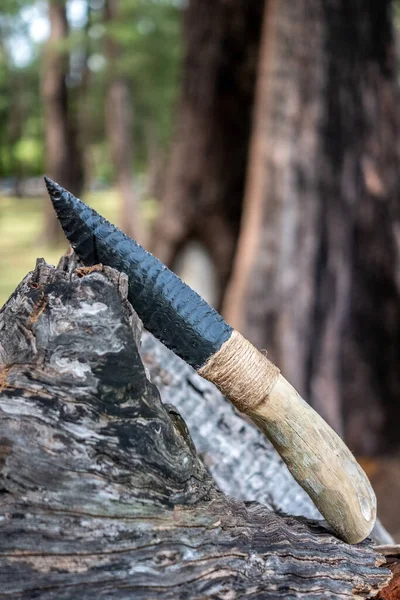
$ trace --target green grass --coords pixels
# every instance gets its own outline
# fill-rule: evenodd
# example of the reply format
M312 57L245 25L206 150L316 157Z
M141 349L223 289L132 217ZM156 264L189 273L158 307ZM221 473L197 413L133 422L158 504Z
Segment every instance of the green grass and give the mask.
M43 196L43 198L26 198L0 197L0 308L27 273L35 268L36 257L42 257L51 264L57 264L61 254L69 247L67 243L57 247L50 247L44 244L40 239L43 229L43 208L45 202L49 202L48 197ZM111 221L118 224L118 197L115 189L105 191L90 193L83 197L85 201ZM145 202L143 219L147 220L153 216L154 210L153 202Z

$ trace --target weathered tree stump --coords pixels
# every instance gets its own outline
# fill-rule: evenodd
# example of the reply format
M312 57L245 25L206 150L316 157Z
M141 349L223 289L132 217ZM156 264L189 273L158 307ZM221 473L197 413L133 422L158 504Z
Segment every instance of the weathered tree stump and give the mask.
M391 578L382 558L368 542L352 547L340 541L317 522L278 514L259 504L229 497L219 490L197 454L184 422L175 408L162 404L157 388L148 380L137 348L140 338L140 323L126 297L126 277L108 268L79 268L72 272L70 258L65 258L58 270L40 261L35 271L26 277L0 313L0 598L51 600L183 598L337 598L374 596Z

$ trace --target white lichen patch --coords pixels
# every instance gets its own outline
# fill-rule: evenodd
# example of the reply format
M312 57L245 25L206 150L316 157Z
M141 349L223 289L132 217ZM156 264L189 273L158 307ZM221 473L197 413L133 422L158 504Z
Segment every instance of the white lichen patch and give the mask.
M98 315L98 313L108 310L108 306L103 303L99 302L89 303L85 302L81 302L79 306L79 312L81 316L94 316Z
M84 380L86 379L86 375L92 371L89 365L74 359L70 359L64 356L58 356L56 354L51 357L50 362L51 366L55 368L59 372L63 374L68 374L73 376L74 378Z

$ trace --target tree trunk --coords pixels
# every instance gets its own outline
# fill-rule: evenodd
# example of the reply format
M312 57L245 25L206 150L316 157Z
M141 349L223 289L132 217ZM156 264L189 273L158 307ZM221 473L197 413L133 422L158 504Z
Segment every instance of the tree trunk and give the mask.
M383 559L367 542L353 547L342 543L314 522L276 514L261 505L234 500L220 493L199 459L182 419L174 408L161 403L157 389L148 381L136 347L140 337L140 323L127 299L127 278L107 267L73 268L73 261L66 257L57 270L40 260L35 271L24 279L0 314L1 347L0 448L0 593L6 597L69 600L97 597L122 600L147 598L186 599L239 597L244 598L368 598L388 583L390 576Z
M154 124L149 122L146 126L145 130L145 134L147 161L147 173L146 196L152 200L156 199L158 200L162 198L165 186L166 164L166 154L159 141Z
M45 136L45 161L47 174L61 185L79 197L81 193L83 184L83 169L82 158L77 138L76 125L70 109L67 84L67 79L69 68L69 53L63 46L68 36L68 24L66 14L66 2L62 0L50 0L49 5L50 36L45 49L43 60L42 83L41 87L43 103ZM45 224L43 236L48 243L55 243L63 239L62 231L55 214L50 204L46 201L45 210Z
M177 130L166 181L166 187L159 218L154 231L152 250L167 266L173 266L178 254L189 240L195 239L203 244L214 262L218 277L219 297L224 289L230 273L240 222L253 98L263 0L217 0L210 2L191 0L185 15L186 57L184 67L183 84L178 116Z
M400 442L397 425L400 419L400 277L400 92L398 84L398 73L390 2L386 0L376 5L372 1L369 17L364 24L364 36L359 40L364 52L364 69L359 85L360 91L353 110L361 113L363 137L359 145L357 192L353 238L352 286L349 325L345 332L343 358L346 429L347 438L352 447L367 455L382 453L400 456Z
M119 73L120 67L117 63L121 53L120 46L110 33L107 38L106 51L108 62L109 78L106 101L105 119L107 133L110 145L111 156L120 199L120 224L123 231L136 239L141 240L143 235L140 219L138 203L134 190L133 165L133 114L130 84L126 76ZM104 7L105 21L109 25L117 22L120 17L117 6L117 0L106 0Z
M242 331L260 348L266 348L287 377L337 431L344 432L343 414L348 414L346 432L351 447L359 453L382 450L389 431L381 423L386 404L392 407L389 414L398 419L400 306L396 284L397 262L393 226L399 198L396 105L397 90L390 3L302 0L297 2L270 0L266 6L262 47L257 88L257 99L243 222L233 276L225 301L225 315L230 323Z
M22 88L24 84L23 78L20 74L7 71L6 79L8 88L5 96L10 104L8 111L8 118L3 129L6 133L4 140L8 150L8 168L13 177L13 187L12 194L18 197L22 195L21 184L23 176L20 162L16 154L16 144L20 141L23 134L24 115L21 106Z

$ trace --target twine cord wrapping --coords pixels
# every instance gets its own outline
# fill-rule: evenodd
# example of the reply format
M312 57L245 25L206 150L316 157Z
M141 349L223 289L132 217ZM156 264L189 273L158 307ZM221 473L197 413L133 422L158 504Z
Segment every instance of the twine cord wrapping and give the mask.
M234 330L231 336L221 347L198 371L200 375L215 384L220 390L236 407L240 411L244 413L250 412L260 404L266 400L277 380L280 373L279 369L238 332Z

